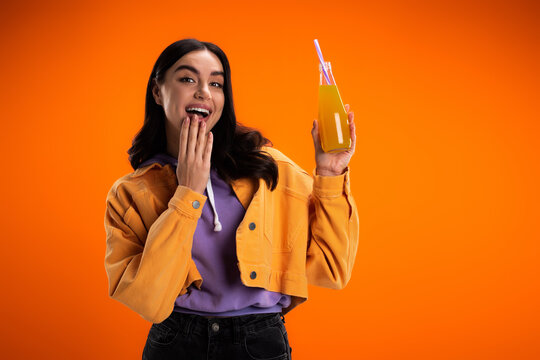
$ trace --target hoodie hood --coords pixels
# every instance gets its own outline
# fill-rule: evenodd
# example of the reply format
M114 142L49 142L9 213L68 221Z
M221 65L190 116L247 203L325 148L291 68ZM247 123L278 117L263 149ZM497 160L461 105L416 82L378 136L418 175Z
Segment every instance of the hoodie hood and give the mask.
M155 163L159 163L162 166L169 164L176 168L178 163L178 160L172 156L166 153L158 153L149 159L139 165L138 169ZM213 192L210 173L208 179L206 188L207 196L213 210L214 216L214 231L218 232L222 230L222 224L220 223L216 205L215 204L214 194Z
M178 160L175 158L166 153L159 153L144 162L140 164L138 168L141 168L150 165L154 163L158 163L162 166L165 166L166 164L170 164L174 167L177 167Z

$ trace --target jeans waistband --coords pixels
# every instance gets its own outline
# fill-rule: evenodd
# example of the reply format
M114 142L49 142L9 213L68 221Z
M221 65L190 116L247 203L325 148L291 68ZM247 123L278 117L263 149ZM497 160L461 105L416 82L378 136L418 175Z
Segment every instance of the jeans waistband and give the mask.
M253 314L219 318L207 318L201 315L181 313L174 310L170 316L175 320L186 335L191 333L199 335L218 336L224 338L230 338L235 340L248 333L257 331L266 327L268 327L280 322L285 322L282 313L269 313Z

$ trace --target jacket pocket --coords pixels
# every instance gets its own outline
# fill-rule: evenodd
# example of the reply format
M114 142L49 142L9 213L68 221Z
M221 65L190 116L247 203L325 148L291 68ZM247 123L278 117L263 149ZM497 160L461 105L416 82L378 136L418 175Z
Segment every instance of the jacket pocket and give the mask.
M302 234L307 231L308 217L308 198L297 192L289 188L277 188L271 193L267 193L265 198L264 211L265 220L264 231L265 238L270 242L273 252L290 252L295 246Z

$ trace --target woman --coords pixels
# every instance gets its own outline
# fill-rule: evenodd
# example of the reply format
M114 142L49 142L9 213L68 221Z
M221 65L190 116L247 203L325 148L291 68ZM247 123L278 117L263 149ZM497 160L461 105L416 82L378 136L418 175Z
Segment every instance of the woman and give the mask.
M283 315L307 299L307 283L332 288L343 288L350 278L358 241L358 214L350 191L348 166L355 144L353 114L349 113L352 147L348 152L325 154L320 147L316 120L312 130L317 166L312 177L277 150L257 131L237 124L234 111L229 63L223 51L214 44L188 39L172 43L158 58L148 81L144 124L128 152L134 172L117 180L108 193L105 220L107 239L105 266L109 280L109 295L132 309L152 323L143 352L144 359L203 358L211 357L226 359L290 359L290 349Z

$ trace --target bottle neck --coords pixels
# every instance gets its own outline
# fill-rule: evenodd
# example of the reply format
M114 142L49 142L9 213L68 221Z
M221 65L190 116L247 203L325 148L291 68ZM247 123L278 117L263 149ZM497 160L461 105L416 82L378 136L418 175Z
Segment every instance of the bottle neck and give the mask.
M331 63L329 62L325 62L324 71L322 66L319 62L319 66L320 80L319 85L335 85L335 81L332 72Z

